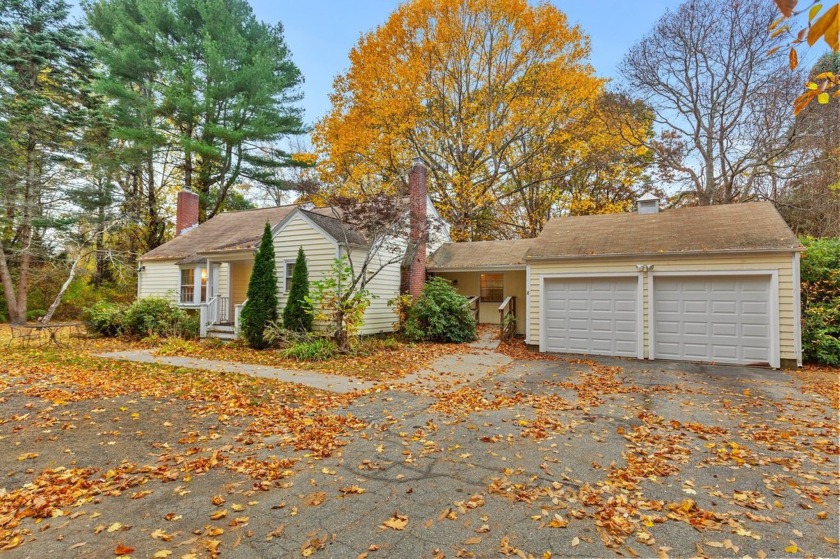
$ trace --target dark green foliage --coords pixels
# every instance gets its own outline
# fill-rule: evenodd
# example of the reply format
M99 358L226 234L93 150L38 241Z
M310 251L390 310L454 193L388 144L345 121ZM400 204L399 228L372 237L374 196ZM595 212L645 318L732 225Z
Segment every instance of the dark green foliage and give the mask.
M46 315L46 311L43 309L31 309L26 312L27 321L30 322L36 321Z
M804 236L801 240L806 249L801 260L801 271L802 335L804 359L808 361L840 366L840 238L817 239Z
M340 352L338 347L334 341L328 338L320 337L316 337L308 340L295 343L280 352L284 358L293 359L301 361L324 361L338 356Z
M126 141L126 161L140 162L154 147L165 145L181 158L184 186L199 194L201 221L244 199L227 204L235 185L245 182L282 186L276 169L297 165L289 154L275 147L284 136L305 133L301 110L293 105L301 96L298 86L303 82L299 69L293 64L280 24L270 25L258 20L247 0L88 0L84 5L88 20L99 41L97 52L105 70L98 89L116 101L114 109L122 124L115 132Z
M264 332L269 325L277 320L277 280L274 248L270 225L266 223L260 245L256 253L247 293L247 301L241 313L241 333L249 346L255 349L265 349L269 344L264 336Z
M283 311L283 326L290 330L309 333L312 329L313 317L311 306L307 301L309 294L309 283L308 272L305 254L302 247L299 247L286 305Z
M86 328L88 332L107 337L115 337L122 331L125 314L126 306L113 303L106 301L100 301L89 307L85 308L85 316Z
M28 293L32 270L47 239L52 239L62 220L51 208L60 206L56 186L68 183L74 166L71 162L79 155L79 141L86 123L86 106L92 61L86 49L82 28L71 21L67 2L60 0L5 0L0 3L0 185L3 220L0 224L0 256L4 295L10 320L16 324L27 320Z
M126 309L123 320L121 333L133 337L145 337L149 336L194 338L198 337L198 320L167 299L154 297L149 297L138 300Z
M199 334L199 320L197 314L189 314L168 299L152 297L137 300L129 306L103 301L97 303L85 309L86 325L89 332L108 337L122 335L139 338L151 336L164 337L179 337L187 339L197 338Z
M413 305L408 312L408 318L405 324L405 335L410 339L417 341L427 341L461 343L472 341L476 339L476 323L470 310L467 298L457 293L448 281L441 278L432 278L424 287L421 295Z

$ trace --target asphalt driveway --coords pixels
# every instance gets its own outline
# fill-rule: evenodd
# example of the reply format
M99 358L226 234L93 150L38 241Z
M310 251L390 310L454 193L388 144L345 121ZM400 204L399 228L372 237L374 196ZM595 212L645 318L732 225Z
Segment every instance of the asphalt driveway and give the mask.
M4 393L0 440L6 450L0 458L1 500L48 468L97 468L97 477L123 463L146 464L151 469L130 471L123 488L103 493L50 519L22 521L25 543L2 554L11 557L109 557L121 551L133 557L431 557L619 557L789 557L838 555L838 412L824 398L804 391L795 376L773 370L607 359L510 359L500 355L489 374L473 376L475 361L450 359L446 374L361 395L339 411L365 423L345 436L348 444L324 459L280 445L277 439L252 430L247 419L233 421L192 411L189 404L176 399L123 396L97 401L95 414L89 400L46 409L43 401L11 386ZM284 469L264 482L237 471L236 464L252 460ZM153 469L169 451L179 453L182 469L176 477L155 476ZM61 417L73 419L73 430L62 430ZM217 468L212 457L236 456ZM20 459L25 447L39 456ZM201 457L208 467L194 467Z

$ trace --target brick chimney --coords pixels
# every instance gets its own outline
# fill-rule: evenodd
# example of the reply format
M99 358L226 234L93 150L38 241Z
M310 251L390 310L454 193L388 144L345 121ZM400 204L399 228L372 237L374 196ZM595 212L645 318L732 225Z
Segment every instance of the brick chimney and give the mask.
M409 292L413 297L417 297L421 294L426 278L426 259L428 230L427 215L427 199L428 195L427 180L427 170L421 158L415 158L409 176L409 203L410 218L409 245L415 252L410 264L408 284Z
M178 192L177 199L176 236L180 235L198 224L199 216L199 197L196 193L186 190L182 190Z

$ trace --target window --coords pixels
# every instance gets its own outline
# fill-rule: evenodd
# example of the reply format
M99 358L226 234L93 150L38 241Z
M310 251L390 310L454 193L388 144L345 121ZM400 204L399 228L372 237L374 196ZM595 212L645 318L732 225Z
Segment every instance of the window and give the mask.
M188 303L190 304L194 302L195 276L195 268L181 268L180 303Z
M206 267L201 267L201 281L200 288L201 292L200 294L201 296L200 301L208 301L207 296L207 289L208 271Z
M482 302L503 302L504 282L504 274L481 274L480 279L480 297Z
M294 269L295 261L291 260L285 262L284 290L287 294L290 291Z

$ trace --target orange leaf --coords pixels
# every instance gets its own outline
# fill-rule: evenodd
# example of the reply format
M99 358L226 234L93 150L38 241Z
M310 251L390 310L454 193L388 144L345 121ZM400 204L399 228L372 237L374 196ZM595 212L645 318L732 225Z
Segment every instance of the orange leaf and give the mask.
M129 555L135 551L135 549L131 547L123 545L124 544L120 544L115 548L114 553L118 556Z
M812 24L809 30L807 38L808 44L812 46L822 37L831 48L835 51L840 50L840 4L836 4L830 8Z

